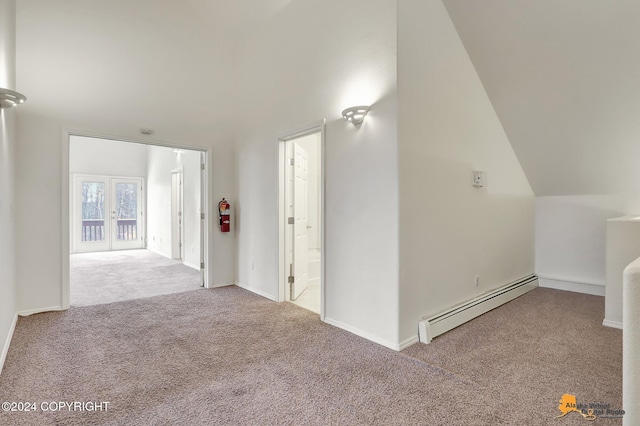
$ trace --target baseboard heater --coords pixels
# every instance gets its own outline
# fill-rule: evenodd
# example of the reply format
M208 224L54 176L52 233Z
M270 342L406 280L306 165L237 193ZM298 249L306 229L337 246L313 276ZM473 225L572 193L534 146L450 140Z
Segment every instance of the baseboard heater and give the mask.
M440 335L491 310L516 298L532 290L538 286L538 277L535 275L531 275L524 278L477 297L433 316L423 318L419 323L419 338L421 342L428 343L435 337Z

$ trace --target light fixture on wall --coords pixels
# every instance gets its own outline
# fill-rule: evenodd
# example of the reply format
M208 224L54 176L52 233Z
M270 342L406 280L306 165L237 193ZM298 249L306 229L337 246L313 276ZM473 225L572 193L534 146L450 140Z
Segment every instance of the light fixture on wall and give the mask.
M0 88L0 108L10 108L22 104L26 99L26 97L20 93L4 88Z
M354 124L361 124L369 111L370 107L368 106L356 106L345 109L342 113L344 119Z

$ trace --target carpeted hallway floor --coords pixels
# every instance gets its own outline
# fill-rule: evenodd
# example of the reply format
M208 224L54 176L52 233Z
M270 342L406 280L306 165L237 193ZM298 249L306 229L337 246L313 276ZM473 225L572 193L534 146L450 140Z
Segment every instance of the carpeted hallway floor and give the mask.
M124 250L118 251L72 254L70 258L70 298L71 306L84 306L136 299L200 289L200 272L188 266L177 260L169 259L147 250Z
M400 354L320 322L318 316L289 303L277 304L233 286L220 289L196 291L36 315L19 320L0 381L0 401L54 401L109 401L107 412L0 412L0 424L133 424L238 425L286 424L297 425L583 425L586 421L574 412L558 420L558 401L564 392L576 395L579 402L603 402L621 408L621 331L599 326L604 308L604 298L539 288L435 340L429 345L416 344ZM596 424L622 424L619 419L597 419Z

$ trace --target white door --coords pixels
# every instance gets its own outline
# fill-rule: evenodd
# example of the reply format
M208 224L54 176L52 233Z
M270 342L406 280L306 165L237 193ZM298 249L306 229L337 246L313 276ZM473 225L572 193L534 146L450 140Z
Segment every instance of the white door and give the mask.
M308 237L307 233L308 215L308 155L305 149L294 141L294 157L293 202L294 224L294 245L293 268L294 283L292 287L291 300L295 300L308 287Z
M141 235L141 221L142 213L141 209L142 179L133 179L111 178L111 250L138 249L143 247Z
M74 225L73 229L75 237L75 252L110 251L110 222L109 200L108 196L109 190L109 178L95 176L77 176L75 180L75 194Z
M205 152L201 152L200 157L201 170L200 175L200 217L200 264L201 286L205 286L205 232L207 228L207 224L205 215L206 207L206 156Z
M143 248L142 235L142 179L132 179L114 178L103 176L75 176L75 200L73 229L75 237L75 252L91 252Z
M181 172L174 172L172 175L171 209L172 231L172 258L181 260L183 257L182 253L183 241L183 217L182 174Z

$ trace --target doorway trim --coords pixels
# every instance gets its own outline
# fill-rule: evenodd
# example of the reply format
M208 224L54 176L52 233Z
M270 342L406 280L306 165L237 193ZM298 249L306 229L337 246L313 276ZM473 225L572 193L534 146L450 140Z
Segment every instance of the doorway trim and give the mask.
M201 191L203 195L203 211L206 222L203 241L204 248L201 252L201 256L204 267L202 280L205 288L211 288L210 277L210 270L211 266L209 248L213 233L213 222L209 215L213 210L210 205L209 188L213 188L212 176L210 172L211 158L211 148L193 146L164 141L127 137L90 131L66 128L62 130L61 147L61 275L61 304L62 310L68 310L70 306L70 219L72 188L70 184L70 136L87 137L122 142L136 143L146 145L190 150L204 153L204 175Z
M171 216L172 238L171 242L172 248L172 258L175 260L179 260L185 263L184 244L184 223L183 219L184 213L184 189L183 185L184 179L184 168L180 167L175 169L171 170L172 194L172 211ZM175 258L175 245L176 229L177 233L179 258ZM178 184L178 188L174 188L174 174L179 178ZM175 218L173 213L174 201L175 201L177 205L175 206L177 209ZM178 193L177 195L173 192L177 189ZM177 198L174 200L174 196Z
M289 141L320 132L320 149L321 153L320 170L320 209L322 217L320 223L320 235L321 245L320 256L321 260L320 283L320 319L324 322L326 313L326 293L325 289L326 265L326 252L325 230L326 226L325 193L325 160L326 156L325 143L325 134L326 120L324 119L319 122L283 133L278 138L278 149L277 160L279 181L278 186L278 230L279 240L277 253L278 277L279 288L278 293L278 302L287 301L286 292L289 274L286 265L286 231L287 211L285 203L286 195L285 169L287 164L286 153L286 145Z

